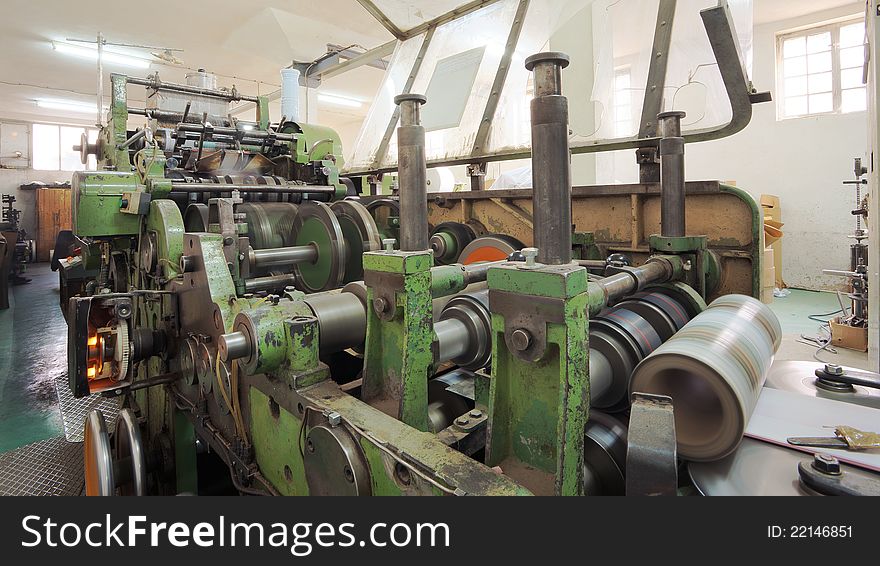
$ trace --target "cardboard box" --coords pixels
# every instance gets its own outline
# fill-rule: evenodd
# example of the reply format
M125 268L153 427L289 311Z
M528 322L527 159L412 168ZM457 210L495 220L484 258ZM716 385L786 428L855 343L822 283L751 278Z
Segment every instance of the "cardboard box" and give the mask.
M832 335L832 342L834 346L861 352L868 352L868 333L867 328L856 327L840 324L839 318L831 321L830 323Z

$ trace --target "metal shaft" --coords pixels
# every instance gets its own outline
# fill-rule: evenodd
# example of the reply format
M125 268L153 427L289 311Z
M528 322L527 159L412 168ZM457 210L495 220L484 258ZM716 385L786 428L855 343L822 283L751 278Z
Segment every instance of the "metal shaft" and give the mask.
M290 265L300 263L313 263L317 261L318 257L318 251L316 247L312 245L300 246L251 250L250 255L251 265L258 268L263 267Z
M307 194L326 194L331 195L336 193L336 187L300 185L249 185L218 183L201 183L171 182L171 188L172 192L186 193L208 193L237 191L244 192Z
M253 293L263 291L284 290L286 287L295 285L295 279L293 275L280 275L278 276L272 276L249 279L245 281L245 289L247 293Z
M669 112L658 114L663 135L660 143L661 181L661 233L663 237L682 237L686 236L684 139L681 135L681 119L685 116L685 112Z
M400 233L400 251L424 251L430 249L429 238L427 196L427 175L425 141L425 129L420 124L420 106L428 101L423 95L413 94L403 94L395 97L395 103L400 106L400 126L397 131L398 139L398 156L399 183L401 224Z
M569 264L572 258L571 170L570 165L568 110L568 99L562 95L561 72L569 63L568 56L561 53L550 52L533 55L526 60L526 68L534 73L535 97L531 103L531 117L534 237L535 246L539 251L537 260L541 263L551 265Z
M143 86L152 89L198 95L203 96L217 98L230 101L245 101L259 103L259 97L242 95L235 90L231 91L226 91L207 89L189 85L185 85L173 83L165 83L161 81L156 77L152 76L148 78L127 77L127 83Z
M642 266L590 283L590 287L597 289L604 295L604 299L601 303L595 302L591 307L590 316L598 314L604 307L641 290L648 284L659 283L669 280L673 275L673 267L664 259L655 259Z

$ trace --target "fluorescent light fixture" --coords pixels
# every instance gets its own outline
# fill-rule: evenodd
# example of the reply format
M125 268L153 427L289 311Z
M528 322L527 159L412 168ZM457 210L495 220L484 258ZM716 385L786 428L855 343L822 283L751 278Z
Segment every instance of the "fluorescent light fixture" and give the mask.
M361 101L350 98L335 95L325 94L318 94L317 96L318 100L331 104L353 108L361 108L363 104Z
M89 44L81 45L75 45L61 42L53 41L52 46L57 52L97 62L98 54L97 46ZM149 60L109 51L105 47L102 54L102 61L105 63L144 69L148 69L151 65Z
M44 109L61 110L71 112L86 113L97 114L97 105L94 103L90 103L68 100L39 99L36 102L37 106Z

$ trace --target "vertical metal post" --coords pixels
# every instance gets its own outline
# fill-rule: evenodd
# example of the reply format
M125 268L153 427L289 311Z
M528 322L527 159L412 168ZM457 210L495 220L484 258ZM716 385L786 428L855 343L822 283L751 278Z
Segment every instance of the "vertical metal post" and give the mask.
M534 73L535 97L531 103L531 110L534 242L539 251L538 262L550 265L561 265L571 263L572 257L571 170L569 143L568 100L562 93L561 71L569 65L570 59L566 54L555 52L545 52L528 57L524 66Z
M101 127L103 124L103 57L104 35L100 31L97 36L97 117L96 126Z
M661 235L668 238L673 237L684 237L686 233L685 190L684 140L681 136L681 120L685 117L685 112L666 112L658 115L663 137L660 143L661 177Z
M420 107L427 102L426 96L418 94L402 94L395 97L394 101L400 108L400 126L397 131L398 139L398 157L400 212L403 219L400 230L401 240L400 251L424 251L430 249L428 228L427 185L427 173L425 143L425 128L420 125Z

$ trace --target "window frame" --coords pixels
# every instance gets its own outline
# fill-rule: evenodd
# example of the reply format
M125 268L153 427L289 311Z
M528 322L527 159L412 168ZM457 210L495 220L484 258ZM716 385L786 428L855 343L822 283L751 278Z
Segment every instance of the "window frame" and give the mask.
M100 132L97 127L78 124L68 124L38 121L29 122L28 130L30 151L29 162L29 168L34 171L67 172L62 166L62 141L61 128L71 128L84 130L88 137L94 130L96 139ZM58 167L54 169L36 169L34 166L36 155L36 149L34 141L34 131L36 126L49 126L57 128L58 134ZM76 169L70 172L87 170L89 164L84 164L82 169Z
M634 89L632 85L632 64L623 64L615 67L613 73L613 80L611 118L613 134L615 138L621 138L635 135L634 129L639 119L634 115L636 103L633 94ZM617 77L626 75L630 86L624 89L617 89ZM629 107L629 116L623 119L618 115L618 109ZM621 136L618 126L624 123L628 125L627 132ZM628 101L621 103L618 98L622 95L628 96Z
M867 26L867 22L863 14L858 14L782 32L776 33L776 82L777 104L777 121L781 121L804 118L837 115L843 115L842 108L842 78L840 34L841 28L854 24L863 23ZM785 110L786 97L785 92L785 67L784 44L787 40L803 37L806 41L809 36L829 32L831 36L832 82L832 110L824 112L809 112L809 105L807 113L788 116ZM855 114L868 111L866 110L851 111L845 114ZM802 76L809 82L810 74L807 68L807 74ZM810 55L805 53L805 58Z

